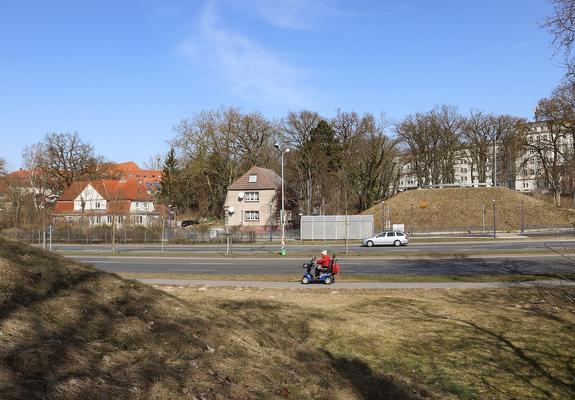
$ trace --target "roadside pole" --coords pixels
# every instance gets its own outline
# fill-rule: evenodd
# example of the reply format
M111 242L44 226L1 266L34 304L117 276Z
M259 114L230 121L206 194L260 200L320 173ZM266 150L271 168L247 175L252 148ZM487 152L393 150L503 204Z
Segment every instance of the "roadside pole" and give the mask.
M52 234L53 228L51 224L50 223L48 230L49 228L49 251L52 252Z
M165 219L162 215L162 229L161 246L161 251L163 254L164 250L165 232Z
M493 237L495 240L496 236L496 203L495 199L492 199L493 209Z

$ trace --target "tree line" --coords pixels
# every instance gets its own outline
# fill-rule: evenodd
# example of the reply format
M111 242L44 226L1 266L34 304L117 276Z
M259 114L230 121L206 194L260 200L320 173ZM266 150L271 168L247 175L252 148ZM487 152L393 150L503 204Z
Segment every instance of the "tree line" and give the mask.
M233 107L200 112L176 124L170 150L163 158L163 178L158 200L183 212L204 216L221 216L228 187L252 166L268 168L280 173L281 151L291 149L284 156L287 208L297 214L337 214L362 212L396 192L403 172L415 176L417 186L455 183L455 170L461 158L471 167L471 184L497 180L501 186L514 181L519 174L536 174L548 190L559 198L561 193L573 193L575 164L575 84L567 80L556 88L549 97L540 100L536 108L534 124L512 115L496 115L474 110L465 115L450 106L441 106L428 111L411 114L394 123L381 116L337 110L331 119L312 111L290 112L281 120L269 120L258 112L244 113ZM49 133L43 140L24 149L23 156L28 173L24 178L3 176L0 190L3 204L0 222L4 226L19 226L20 222L38 220L46 197L60 195L73 181L117 178L117 171L76 133ZM538 167L536 171L524 171L529 165ZM0 172L6 168L0 159Z

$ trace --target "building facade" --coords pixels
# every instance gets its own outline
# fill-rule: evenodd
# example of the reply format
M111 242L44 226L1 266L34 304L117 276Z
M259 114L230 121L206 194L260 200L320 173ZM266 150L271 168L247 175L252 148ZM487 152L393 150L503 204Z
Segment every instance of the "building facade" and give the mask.
M573 156L573 136L551 131L549 123L536 121L528 124L525 135L526 144L518 153L514 159L510 159L499 145L495 148L495 160L492 153L486 158L486 177L485 181L480 181L477 171L474 167L469 151L463 148L455 153L453 169L454 177L453 182L445 182L440 177L439 182L432 182L428 185L419 182L409 158L405 156L397 158L396 163L398 167L397 181L394 190L399 191L420 188L447 187L487 187L494 186L493 177L495 169L495 186L502 186L522 192L548 191L543 166L543 161L551 161L554 156L559 168L565 168L565 175L568 175L567 155Z
M147 226L159 220L164 214L164 207L154 203L154 199L148 192L144 183L133 180L98 180L92 181L75 182L63 192L57 203L52 217L55 223L83 223L89 226L106 225L112 225L114 222L119 225L126 224L142 225Z
M267 169L254 166L232 184L228 189L224 208L226 215L226 226L231 227L239 227L244 229L259 230L267 230L279 223L279 211L281 208L281 179L274 171Z

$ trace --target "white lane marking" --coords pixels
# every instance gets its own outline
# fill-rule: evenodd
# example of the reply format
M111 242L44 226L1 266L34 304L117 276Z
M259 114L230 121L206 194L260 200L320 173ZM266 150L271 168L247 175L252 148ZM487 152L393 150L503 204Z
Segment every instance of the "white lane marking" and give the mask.
M217 272L217 270L213 269L202 269L184 268L170 268L169 271L181 271L200 272Z
M222 263L214 262L212 263L182 263L182 265L199 266L210 266L219 265L217 266L224 265L235 265L232 263ZM89 262L94 264L126 264L120 261L111 261L95 260ZM125 263L127 264L150 265L167 264L171 263L145 262L141 262L131 261L133 262ZM173 264L179 264L178 262ZM170 260L165 260L168 261Z

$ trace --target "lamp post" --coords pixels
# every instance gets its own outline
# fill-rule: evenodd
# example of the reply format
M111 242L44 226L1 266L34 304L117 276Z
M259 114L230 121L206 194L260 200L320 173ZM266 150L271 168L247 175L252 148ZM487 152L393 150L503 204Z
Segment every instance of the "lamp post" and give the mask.
M281 211L280 216L282 233L281 236L281 255L286 255L285 246L285 203L284 180L284 154L290 151L289 148L281 149L279 144L276 143L274 146L280 151L281 155Z
M493 237L495 240L496 236L496 203L495 199L492 199L493 209Z
M521 233L524 233L524 202L525 201L521 200Z
M41 207L42 213L42 242L43 246L42 246L45 251L46 247L46 233L45 224L44 207L45 207L43 203L42 202L39 206L40 209Z
M410 232L409 232L412 237L413 235L413 203L410 203Z

